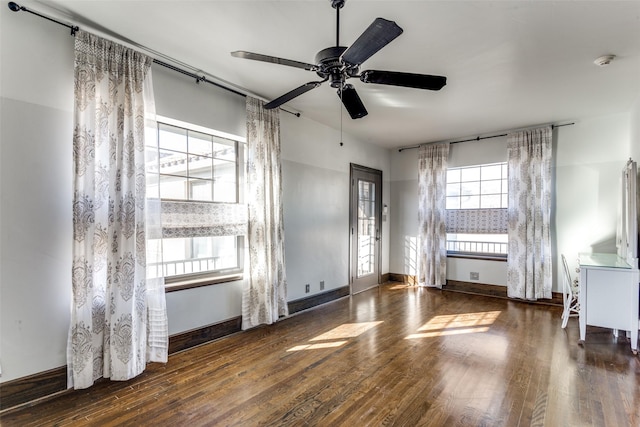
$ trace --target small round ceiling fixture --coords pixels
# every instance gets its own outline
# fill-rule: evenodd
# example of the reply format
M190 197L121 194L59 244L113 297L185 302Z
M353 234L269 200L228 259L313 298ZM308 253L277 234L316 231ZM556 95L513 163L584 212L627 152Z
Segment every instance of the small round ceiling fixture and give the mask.
M606 55L601 56L594 60L594 64L595 64L601 67L609 65L615 58L617 56L610 54Z

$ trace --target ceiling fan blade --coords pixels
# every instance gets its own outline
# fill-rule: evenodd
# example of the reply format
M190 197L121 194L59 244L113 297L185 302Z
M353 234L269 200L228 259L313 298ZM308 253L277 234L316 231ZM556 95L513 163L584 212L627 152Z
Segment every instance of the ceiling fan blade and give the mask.
M437 91L446 85L446 77L440 76L418 74L399 72L372 70L368 70L360 73L360 80L366 83L374 83L379 84L399 86Z
M352 119L356 119L361 118L367 115L368 113L365 107L353 86L347 83L342 90L337 92L339 97L341 98L343 104L350 115Z
M320 86L324 81L317 82L312 82L306 83L294 89L275 99L264 105L264 109L271 109L276 108L292 99Z
M380 18L376 18L374 21L347 50L343 53L342 57L343 61L349 64L359 65L361 64L397 37L403 32L402 28L398 26L395 22Z
M291 60L270 56L261 54L243 51L235 51L230 54L235 57L240 58L272 63L289 66L293 67L300 68L311 71L315 71L319 68L317 66L312 64Z

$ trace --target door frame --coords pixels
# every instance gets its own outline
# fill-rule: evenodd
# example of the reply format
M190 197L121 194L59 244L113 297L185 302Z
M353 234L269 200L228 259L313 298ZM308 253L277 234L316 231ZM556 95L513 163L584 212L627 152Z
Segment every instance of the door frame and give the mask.
M348 273L350 291L351 295L380 286L382 278L382 211L383 205L382 201L383 179L383 172L380 170L360 165L354 163L350 163L350 179L349 206L349 269ZM357 266L354 262L355 252L356 249L354 243L357 226L357 219L356 215L357 209L357 199L354 204L354 198L358 195L358 190L356 186L356 177L358 173L374 174L379 181L375 193L375 213L377 234L375 263L377 264L377 273L376 284L369 286L366 288L354 290L354 283L356 279L357 271Z

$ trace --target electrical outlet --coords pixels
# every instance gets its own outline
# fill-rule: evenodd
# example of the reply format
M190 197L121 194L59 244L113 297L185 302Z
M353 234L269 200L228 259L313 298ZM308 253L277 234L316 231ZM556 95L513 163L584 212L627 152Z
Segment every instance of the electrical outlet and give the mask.
M320 281L320 290L324 290L325 286L325 282L324 281Z
M306 284L305 287L305 293L309 293L310 291L310 284Z
M479 272L470 272L470 280L479 280Z

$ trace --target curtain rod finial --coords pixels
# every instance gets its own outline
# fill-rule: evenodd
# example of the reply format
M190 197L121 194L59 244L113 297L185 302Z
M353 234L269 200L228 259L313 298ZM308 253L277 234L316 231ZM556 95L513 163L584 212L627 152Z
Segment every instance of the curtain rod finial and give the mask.
M9 2L8 5L9 9L15 12L17 12L24 9L24 8L18 5L17 3L13 2Z

